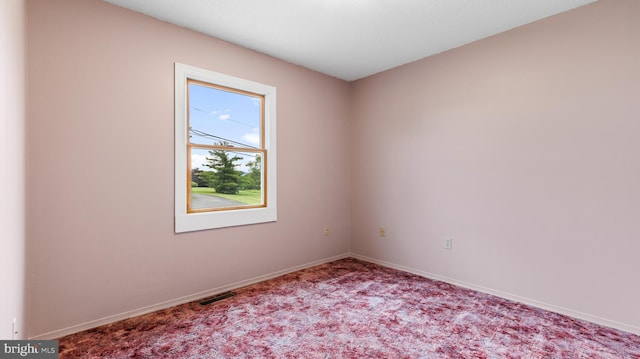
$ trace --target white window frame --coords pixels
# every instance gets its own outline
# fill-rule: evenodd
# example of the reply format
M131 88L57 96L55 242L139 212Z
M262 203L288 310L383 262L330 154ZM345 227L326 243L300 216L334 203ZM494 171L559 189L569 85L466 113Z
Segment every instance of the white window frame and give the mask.
M276 136L276 88L271 86L175 62L175 232L178 233L277 221L277 195ZM267 164L266 171L266 203L265 207L214 211L210 212L188 213L187 208L188 179L187 148L189 132L187 114L187 79L191 79L253 93L264 96L264 127L266 156L263 162Z

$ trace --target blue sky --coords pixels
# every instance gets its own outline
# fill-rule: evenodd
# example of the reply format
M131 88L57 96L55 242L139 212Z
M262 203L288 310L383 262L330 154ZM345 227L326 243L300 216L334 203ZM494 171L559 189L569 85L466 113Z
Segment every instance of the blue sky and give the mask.
M222 140L226 140L235 147L247 147L260 148L260 101L258 97L251 96L204 86L196 83L189 83L189 124L192 131L190 141L197 144L212 145ZM203 166L208 150L195 149L192 153L192 168L209 169ZM251 158L247 157L242 163L247 163ZM206 135L216 136L211 137Z

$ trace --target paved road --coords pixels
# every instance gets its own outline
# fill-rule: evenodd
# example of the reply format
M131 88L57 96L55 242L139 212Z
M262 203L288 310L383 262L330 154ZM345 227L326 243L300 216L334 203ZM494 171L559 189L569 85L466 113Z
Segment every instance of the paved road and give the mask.
M191 207L194 209L215 208L230 207L241 205L247 205L243 203L214 196L212 196L201 194L192 194Z

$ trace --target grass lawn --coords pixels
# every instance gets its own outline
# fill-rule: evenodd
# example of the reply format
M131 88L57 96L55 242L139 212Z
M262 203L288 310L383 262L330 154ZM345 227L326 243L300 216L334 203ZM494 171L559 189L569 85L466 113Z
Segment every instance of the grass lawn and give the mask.
M222 194L216 193L213 188L203 187L191 187L192 193L204 194L206 195L215 196L232 200L251 205L256 205L261 204L262 200L260 190L240 190L238 194Z

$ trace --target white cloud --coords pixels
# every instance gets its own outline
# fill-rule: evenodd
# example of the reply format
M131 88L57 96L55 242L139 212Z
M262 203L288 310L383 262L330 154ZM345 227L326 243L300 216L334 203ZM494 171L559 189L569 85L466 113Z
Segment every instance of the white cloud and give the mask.
M227 120L231 118L231 114L229 113L224 113L226 114L222 114L218 116L218 119L222 120L224 120L222 121Z
M210 170L210 168L205 166L205 163L207 163L206 157L208 156L204 154L199 154L193 153L191 157L192 163L192 168L195 169L197 168L203 170Z
M254 128L252 133L247 133L241 138L247 142L254 145L259 145L260 141L260 136L257 128Z

